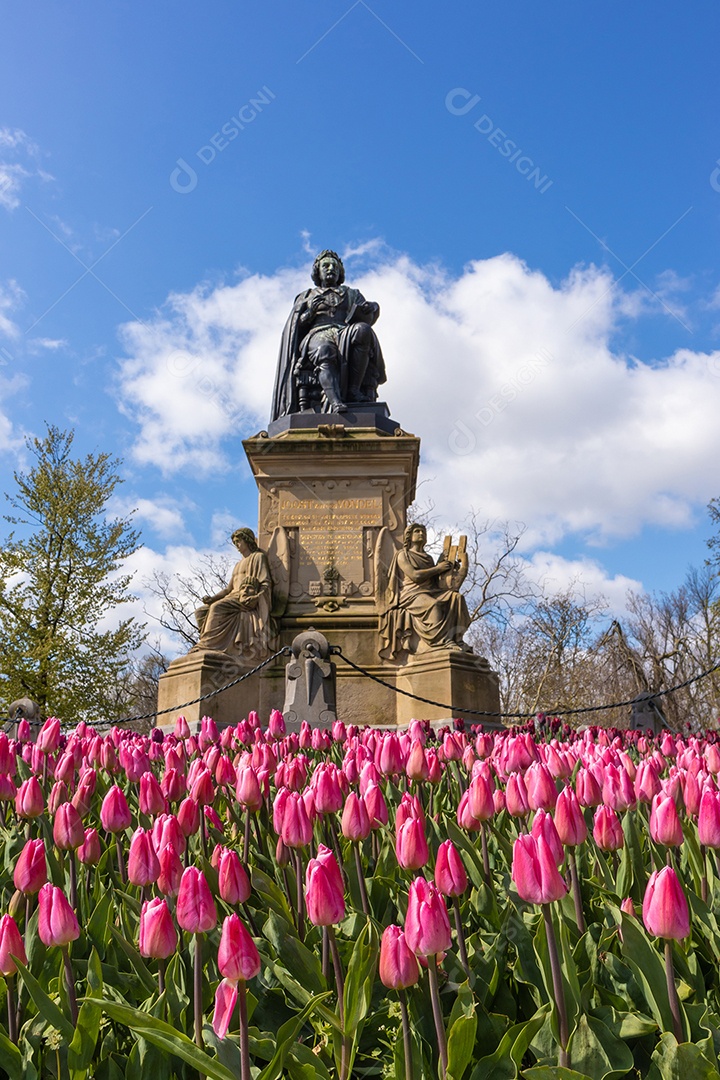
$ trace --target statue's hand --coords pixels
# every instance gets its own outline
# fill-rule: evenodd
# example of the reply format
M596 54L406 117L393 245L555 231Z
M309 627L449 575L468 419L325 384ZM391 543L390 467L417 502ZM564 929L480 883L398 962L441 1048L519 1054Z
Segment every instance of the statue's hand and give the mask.
M202 597L202 602L205 604L209 605L213 603L214 599L212 596L208 595Z
M436 564L437 571L442 573L450 571L453 569L453 564L447 560L444 559Z

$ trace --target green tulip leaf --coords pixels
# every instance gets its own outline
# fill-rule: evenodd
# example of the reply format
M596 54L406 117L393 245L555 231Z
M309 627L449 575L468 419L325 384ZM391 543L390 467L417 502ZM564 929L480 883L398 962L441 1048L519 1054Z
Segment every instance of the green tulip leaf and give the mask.
M74 1036L74 1028L71 1022L65 1016L58 1006L41 987L39 983L27 968L16 958L15 962L23 980L25 986L41 1016L53 1027L60 1032L67 1044L71 1043Z
M0 1058L2 1061L2 1067L7 1073L10 1080L26 1080L28 1075L22 1053L19 1049L0 1029Z
M345 982L344 995L344 1028L347 1035L354 1035L367 1013L372 993L379 946L377 933L372 923L368 921L355 942Z
M672 1034L664 1033L652 1056L652 1064L647 1076L649 1080L716 1080L719 1074L717 1064L710 1061L702 1051L700 1046L688 1042L678 1043Z
M137 1036L141 1037L160 1049L181 1059L210 1080L238 1080L233 1073L214 1058L205 1053L189 1038L161 1020L129 1005L105 998L86 998L84 1004L89 1003L102 1009L110 1018L127 1027Z
M329 990L309 1001L301 1013L289 1020L281 1026L277 1034L277 1043L275 1052L270 1062L260 1074L256 1080L275 1080L282 1075L286 1058L302 1027L312 1012L330 995Z

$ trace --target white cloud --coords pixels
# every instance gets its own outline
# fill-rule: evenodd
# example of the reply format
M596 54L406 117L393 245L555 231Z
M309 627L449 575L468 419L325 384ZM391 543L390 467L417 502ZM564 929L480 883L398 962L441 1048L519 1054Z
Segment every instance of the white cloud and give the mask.
M629 592L643 593L644 588L641 582L621 574L609 575L605 568L594 560L586 558L568 559L548 551L538 551L528 560L524 561L525 569L529 579L542 588L549 594L561 593L568 589L577 594L584 596L587 600L602 599L607 600L609 614L615 617L627 614L627 596Z
M69 342L65 339L42 338L36 338L28 339L27 346L29 351L33 353L38 353L44 350L49 351L56 351L67 347Z
M533 547L550 546L569 533L581 533L593 542L636 534L644 525L689 526L698 507L717 491L716 463L720 452L720 353L701 354L684 348L649 365L613 351L610 344L620 319L632 315L632 305L605 270L577 267L557 286L510 254L471 263L457 278L434 266L420 266L403 256L381 256L377 244L357 250L375 257L375 267L360 276L348 266L348 278L382 306L378 328L390 376L384 395L396 420L423 438L423 475L430 478L433 497L443 520L461 520L470 504L490 517L528 522ZM267 424L280 334L295 294L308 285L308 267L279 271L273 276L251 275L233 285L200 285L190 293L171 295L163 311L147 324L127 323L120 332L128 355L120 362L118 385L121 407L140 426L134 456L169 473L182 469L206 472L229 467L230 442ZM668 277L666 284L675 293L685 284Z
M0 334L11 339L17 339L20 335L20 329L10 316L20 305L25 298L25 294L15 280L11 279L4 284L0 284Z
M115 515L124 517L132 514L132 523L138 529L144 522L157 535L164 539L173 539L177 541L187 539L188 533L182 510L188 505L165 495L154 499L144 497L138 498L128 495L114 497L109 507L110 512Z
M20 204L20 191L25 181L34 176L44 181L53 180L52 176L37 165L37 160L40 156L40 148L23 130L4 127L0 129L0 205L9 211L15 210ZM29 163L32 168L26 168Z

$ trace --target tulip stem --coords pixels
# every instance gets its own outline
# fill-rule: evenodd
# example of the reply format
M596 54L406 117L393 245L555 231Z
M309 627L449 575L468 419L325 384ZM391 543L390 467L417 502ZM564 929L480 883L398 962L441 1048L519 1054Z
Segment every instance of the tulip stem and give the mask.
M73 1025L76 1026L78 1018L78 1009L73 971L68 946L64 945L62 951L67 991Z
M362 863L359 847L359 843L353 843L354 854L358 880L363 911L366 916L370 917L370 911L368 898Z
M18 1040L18 1035L17 1016L14 999L14 979L12 975L7 975L6 979L8 1026L8 1032L9 1038L12 1043L17 1044Z
M412 1050L409 1018L405 991L400 988L399 995L402 1021L405 1064L405 1076L406 1080L414 1080L412 1057Z
M467 952L465 939L460 909L459 898L456 896L452 896L452 904L461 962L464 971L469 981L471 975Z
M581 935L585 933L586 927L583 910L580 886L575 855L574 851L571 848L568 852L568 857L576 919L578 930Z
M350 1039L344 1032L344 978L342 966L334 931L334 927L330 925L327 929L328 940L334 969L338 1004L338 1015L342 1032L341 1063L339 1073L339 1080L347 1080L349 1069Z
M702 865L701 892L701 898L705 904L708 900L708 888L707 865L707 851L705 845L700 845L700 849Z
M165 974L166 960L161 958L158 962L158 992L160 997L164 993L165 987Z
M680 1010L680 1006L675 981L672 954L672 941L668 939L665 942L665 963L667 986L669 1002L673 1020L673 1032L678 1043L684 1042L683 1030Z
M246 992L246 985L244 980L239 980L237 985L238 995L240 1026L241 1080L251 1080L250 1061L248 1041L248 1018Z
M299 849L293 849L295 865L297 890L297 922L298 936L301 942L304 942L305 905L304 896L302 858Z
M485 822L481 820L480 827L481 842L483 865L483 871L486 883L492 890L492 884L487 841L487 832Z
M198 1047L203 1048L203 1019L202 996L203 975L202 958L202 947L200 934L195 934L194 967L194 1027L195 1041Z
M555 999L559 1020L560 1051L559 1058L559 1064L561 1068L567 1068L569 1064L569 1057L567 1052L568 1032L568 1023L563 981L551 912L549 904L541 904L545 924L548 950L551 967Z
M119 835L116 835L116 849L119 875L122 883L126 884L126 876L124 859L120 837Z
M448 1063L448 1056L446 1036L441 1007L437 974L437 955L428 955L427 960L432 1006L441 1064L441 1080L445 1080Z
M243 859L246 872L248 871L249 865L250 836L251 824L251 814L250 809L246 807L244 829L243 854Z
M69 863L70 891L70 903L76 915L79 915L78 904L77 880L76 857L75 850L68 851Z

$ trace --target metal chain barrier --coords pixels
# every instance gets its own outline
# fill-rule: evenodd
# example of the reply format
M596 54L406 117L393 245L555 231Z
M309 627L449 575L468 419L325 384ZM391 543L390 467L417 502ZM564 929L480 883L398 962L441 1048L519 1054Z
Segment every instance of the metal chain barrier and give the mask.
M432 706L448 710L450 716L455 706L422 697L397 687L364 669L346 656L339 647L333 647L333 653L362 675L399 694ZM556 716L565 716L597 712L615 708L631 706L636 699L601 705L567 709L547 709L541 710L545 715ZM531 719L537 716L538 712L511 713L495 712L463 708L461 713L478 717L516 719ZM645 700L652 701L657 698L670 694L705 678L720 668L720 662L717 662L709 669L677 685L651 695Z

